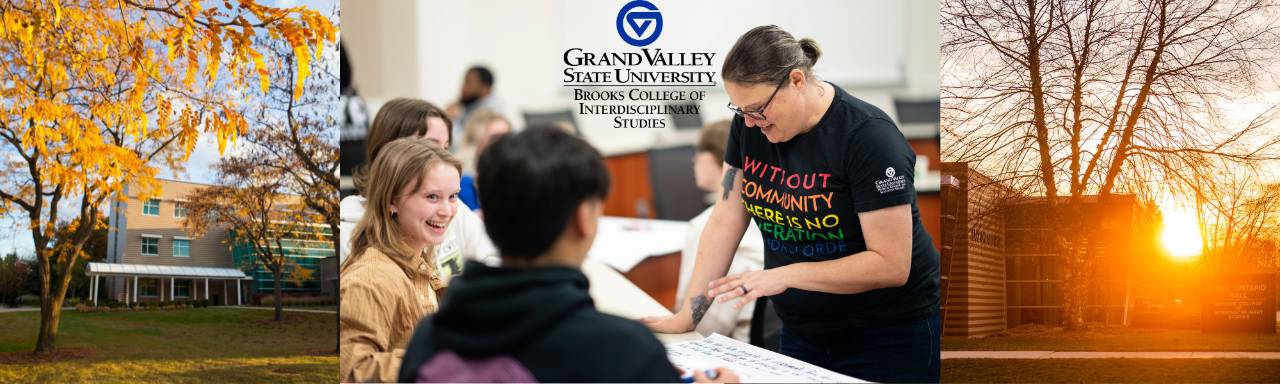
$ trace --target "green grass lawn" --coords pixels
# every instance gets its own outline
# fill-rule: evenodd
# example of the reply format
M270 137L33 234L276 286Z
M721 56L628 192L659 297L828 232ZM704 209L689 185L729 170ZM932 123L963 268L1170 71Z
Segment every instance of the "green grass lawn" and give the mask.
M336 316L327 314L285 312L282 323L271 322L273 311L215 308L166 311L90 313L63 312L57 343L58 349L72 357L58 357L52 361L32 363L27 356L34 348L39 322L39 312L1 313L0 320L5 332L0 332L0 382L142 382L334 382L338 377Z
M1230 382L1273 382L1280 377L1280 363L1275 360L1245 359L1060 359L1020 360L985 359L949 359L943 361L941 367L941 382L956 382L960 383L1011 382L1057 383L1068 382L1180 383L1188 382L1207 383Z
M1203 333L1198 330L1176 329L1108 328L1079 332L1063 332L1059 330L1043 330L1021 333L1016 329L995 335L977 339L950 336L942 337L942 350L1029 350L1052 351L1106 351L1110 352L1135 351L1280 351L1280 334L1241 334Z

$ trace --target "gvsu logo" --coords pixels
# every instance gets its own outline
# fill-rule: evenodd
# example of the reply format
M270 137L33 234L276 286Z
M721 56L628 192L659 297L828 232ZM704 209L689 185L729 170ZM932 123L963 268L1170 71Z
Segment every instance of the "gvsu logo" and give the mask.
M638 47L646 46L654 42L661 33L663 25L662 17L656 6L646 0L634 0L624 5L619 12L616 22L616 27L620 37L629 44Z

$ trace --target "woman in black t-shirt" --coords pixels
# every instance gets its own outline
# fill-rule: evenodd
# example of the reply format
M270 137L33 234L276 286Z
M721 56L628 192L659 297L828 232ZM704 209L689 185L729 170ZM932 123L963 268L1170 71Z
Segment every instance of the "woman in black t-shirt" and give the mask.
M798 40L776 26L761 26L742 35L726 57L721 74L735 114L725 156L724 189L703 232L685 302L674 316L643 319L654 331L674 333L692 331L711 304L741 306L762 297L769 297L783 323L779 352L860 379L882 382L902 381L921 382L939 380L939 255L920 221L913 182L915 155L890 118L881 110L854 97L830 83L815 80L811 69L821 53L813 39ZM736 248L753 217L765 241L765 269L726 276Z

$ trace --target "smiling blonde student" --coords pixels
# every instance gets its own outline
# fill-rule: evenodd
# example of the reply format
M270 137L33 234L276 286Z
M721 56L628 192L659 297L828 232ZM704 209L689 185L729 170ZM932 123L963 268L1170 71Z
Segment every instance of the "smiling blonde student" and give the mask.
M444 286L437 263L432 258L434 248L444 241L447 227L459 209L457 199L462 163L432 141L403 138L388 143L369 169L365 210L352 235L352 255L342 267L340 278L341 313L340 318L340 369L342 381L394 381L407 342L419 320L437 310L439 292Z

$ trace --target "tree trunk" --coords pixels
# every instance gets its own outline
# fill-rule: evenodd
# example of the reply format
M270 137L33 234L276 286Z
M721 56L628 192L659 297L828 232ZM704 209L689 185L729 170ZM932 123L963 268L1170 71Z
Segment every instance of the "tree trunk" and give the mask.
M41 327L35 352L39 354L55 352L56 348L55 341L59 325L61 310L70 286L79 255L74 254L67 256L61 277L57 282L57 287L53 286L53 270L50 259L59 256L44 247L46 243L41 239L37 239L37 259L41 261L41 291L42 295L41 316ZM96 225L96 221L90 221L75 232L75 241L76 247L82 247L90 232L89 229ZM94 208L89 214L96 218L97 212ZM93 295L100 296L101 285Z
M41 324L36 346L35 354L48 354L55 352L55 341L59 316L58 308L54 305L51 290L51 269L48 251L42 247L36 247L36 256L40 264L41 294Z
M329 225L334 247L335 255L340 257L339 253L341 249L340 237L339 234L340 228L338 223L330 221ZM335 302L336 313L335 315L335 326L337 329L337 334L341 335L341 300L340 297ZM341 337L334 339L335 345L334 353L340 353ZM320 276L322 286L323 286L325 277L324 276ZM341 268L341 263L335 263L340 270ZM335 291L341 288L339 287L334 287ZM335 294L336 298L339 295Z
M1085 314L1085 308L1087 304L1089 283L1088 265L1084 249L1090 242L1086 233L1086 225L1082 219L1081 204L1076 196L1072 196L1065 207L1058 211L1066 213L1056 216L1063 218L1065 230L1060 241L1060 254L1064 261L1063 266L1062 298L1063 302L1062 323L1066 331L1081 331L1086 329Z
M283 265L278 265L277 268L273 269L274 283L273 295L274 299L274 320L278 322L282 320L282 300L281 281Z
M62 306L65 295L59 295L51 300L46 300L47 304L42 304L41 327L36 349L36 354L44 354L56 352L56 347L55 343L59 325Z
M1062 323L1066 331L1085 331L1084 311L1087 298L1087 284L1083 284L1086 279L1086 269L1084 264L1080 259L1078 247L1074 245L1068 245L1065 251L1066 257L1063 286L1063 312Z

